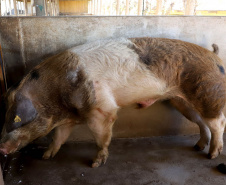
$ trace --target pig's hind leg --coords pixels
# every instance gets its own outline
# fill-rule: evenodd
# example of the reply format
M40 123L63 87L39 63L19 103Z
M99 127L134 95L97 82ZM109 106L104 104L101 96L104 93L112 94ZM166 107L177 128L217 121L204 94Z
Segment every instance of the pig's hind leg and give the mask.
M221 111L221 113L218 117L210 119L211 118L204 118L210 129L212 137L211 138L210 147L208 157L211 159L216 158L223 150L223 135L226 123L226 120L224 115Z
M91 115L91 119L88 125L94 136L98 146L100 149L95 160L93 162L92 167L98 167L103 163L104 165L108 157L108 147L110 143L112 134L112 127L116 119L116 116L117 110L112 111L108 112L103 110L99 108L98 108L94 110L93 110Z
M52 143L50 144L48 148L45 152L43 156L43 159L49 159L50 157L54 157L59 150L62 144L64 144L70 135L71 132L74 125L72 124L64 124L66 125L62 125L55 128L55 130Z
M209 129L205 122L202 118L197 111L195 111L189 103L178 97L170 100L170 103L183 115L189 120L195 123L199 126L200 132L200 138L199 140L194 147L196 150L200 151L205 149L205 148L209 143L211 136L210 130Z

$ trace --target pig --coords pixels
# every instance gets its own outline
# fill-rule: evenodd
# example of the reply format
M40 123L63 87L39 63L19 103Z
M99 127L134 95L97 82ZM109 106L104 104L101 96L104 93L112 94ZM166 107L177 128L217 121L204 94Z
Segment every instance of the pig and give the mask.
M53 141L43 155L43 159L54 157L69 136L74 126L78 124L87 124L93 134L99 149L97 156L92 163L92 167L98 167L106 162L108 155L108 147L111 141L113 124L117 118L117 112L122 106L135 105L139 108L146 108L158 101L169 100L173 106L189 120L197 124L200 129L200 138L194 148L201 151L210 143L210 147L208 156L212 159L217 157L223 151L223 134L225 126L225 117L222 111L225 104L225 71L221 59L217 56L218 50L217 46L213 44L214 52L194 44L178 40L163 38L145 38L129 38L107 39L100 40L74 47L47 59L30 71L16 87L10 89L6 95L7 109L3 135L0 146L0 151L4 154L10 154L20 149L37 138L44 136L54 129Z

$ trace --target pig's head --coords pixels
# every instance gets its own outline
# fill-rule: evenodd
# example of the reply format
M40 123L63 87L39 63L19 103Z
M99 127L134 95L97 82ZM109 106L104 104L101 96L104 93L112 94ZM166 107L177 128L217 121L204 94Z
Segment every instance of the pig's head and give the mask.
M29 94L26 87L26 91L24 91L25 88L20 85L15 89L10 89L7 93L5 100L6 110L5 123L3 128L2 137L0 144L0 153L7 154L12 153L28 144L30 142L39 137L43 135L48 128L47 120L40 118L38 113L37 108L31 98L28 96Z
M17 87L12 88L8 92L5 99L6 109L6 115L2 138L0 142L0 152L7 154L14 152L37 138L47 135L51 130L63 124L74 123L78 124L82 122L86 122L89 116L89 112L95 101L95 92L92 81L88 80L85 72L82 67L78 67L79 62L77 56L70 52L65 52L63 53L52 57L41 63L33 69L22 80Z

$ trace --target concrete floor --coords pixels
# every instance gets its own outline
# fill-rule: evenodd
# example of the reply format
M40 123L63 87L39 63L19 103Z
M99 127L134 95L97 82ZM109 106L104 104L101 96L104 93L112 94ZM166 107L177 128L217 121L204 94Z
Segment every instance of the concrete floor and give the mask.
M34 144L30 145L21 151L7 157L7 162L4 173L5 185L11 185L17 184L24 185L100 185L146 185L150 184L157 185L199 185L203 184L208 185L222 185L226 184L226 175L221 174L216 167L219 163L226 162L226 148L219 158L213 160L207 159L207 148L201 152L197 152L192 148L198 139L198 135L194 136L178 136L158 137L135 139L117 139L112 141L109 149L110 155L106 164L98 168L94 169L90 167L93 158L95 157L97 149L95 143L71 143L65 144L54 158L49 160L41 160L42 153L46 146ZM226 141L226 136L224 140Z

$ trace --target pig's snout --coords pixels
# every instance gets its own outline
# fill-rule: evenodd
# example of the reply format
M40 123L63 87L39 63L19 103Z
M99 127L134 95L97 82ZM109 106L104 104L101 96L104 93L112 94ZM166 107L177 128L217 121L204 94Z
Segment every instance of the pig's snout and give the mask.
M21 141L20 140L16 140L10 139L12 138L7 139L4 137L1 142L0 145L0 153L4 154L5 155L12 153L14 153L19 147L21 143Z
M5 155L9 154L8 148L5 148L1 143L0 146L0 154L1 152L4 156Z
M13 141L8 141L5 143L1 143L0 146L0 152L5 155L12 153L14 153L18 148L20 144L20 141L12 142Z

